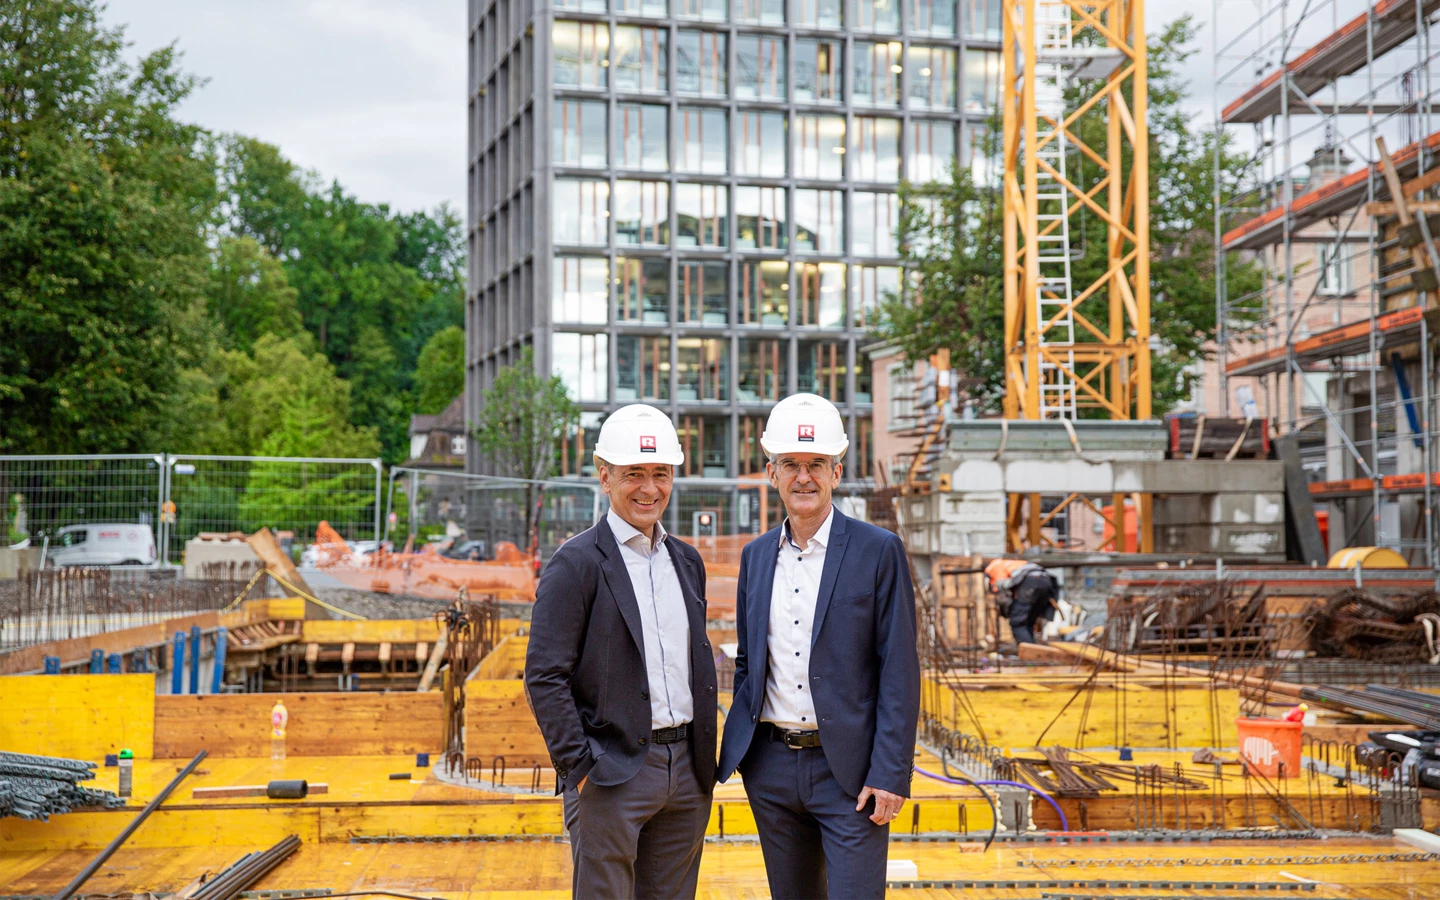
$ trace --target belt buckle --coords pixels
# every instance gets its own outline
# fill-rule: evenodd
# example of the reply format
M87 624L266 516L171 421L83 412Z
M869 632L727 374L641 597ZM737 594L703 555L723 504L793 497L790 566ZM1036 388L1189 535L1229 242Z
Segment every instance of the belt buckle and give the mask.
M787 731L782 732L783 742L787 748L794 750L802 749L801 742L803 735L796 732Z

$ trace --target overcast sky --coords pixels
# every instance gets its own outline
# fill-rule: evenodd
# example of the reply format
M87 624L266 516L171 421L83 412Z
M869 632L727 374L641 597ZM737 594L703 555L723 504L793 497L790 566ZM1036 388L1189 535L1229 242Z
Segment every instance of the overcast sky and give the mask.
M408 211L447 202L463 214L466 176L466 17L464 0L111 0L104 18L111 25L123 25L135 55L175 42L183 53L182 66L209 81L183 106L180 115L213 130L240 132L277 145L290 159L342 184L361 199ZM1198 52L1186 67L1196 122L1209 122L1212 108L1211 3L1206 0L1148 0L1147 29L1153 33L1182 13L1191 11L1203 25ZM1253 21L1261 0L1220 0L1221 39L1227 39ZM1360 0L1316 0L1325 18L1343 21L1363 6ZM1222 102L1231 99L1239 89L1221 87Z

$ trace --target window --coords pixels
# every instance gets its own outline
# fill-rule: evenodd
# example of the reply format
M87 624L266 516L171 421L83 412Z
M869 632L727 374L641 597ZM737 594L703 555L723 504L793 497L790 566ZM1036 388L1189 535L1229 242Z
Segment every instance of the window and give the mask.
M845 265L840 263L802 263L799 267L798 316L796 324L800 326L841 327L844 322L845 288Z
M899 151L900 121L896 119L858 117L854 119L854 153L852 157L852 178L857 181L895 183L899 182Z
M989 111L997 107L998 103L1001 59L998 51L967 49L965 53L965 109L971 111Z
M552 278L552 322L562 323L604 324L608 318L608 260L602 257L570 257L558 256L553 259Z
M677 319L683 323L699 323L709 325L726 325L729 320L728 263L721 262L680 261L677 278Z
M603 13L607 11L606 0L556 0L553 6L557 9L575 10L596 13Z
M663 28L617 26L615 30L615 55L616 65L615 86L618 91L641 92L665 92L668 88L667 30Z
M901 55L902 47L899 42L877 43L868 43L856 41L855 45L854 100L857 104L888 106L900 106L900 95Z
M843 28L842 0L794 0L794 16L796 24L802 26L828 28Z
M736 98L783 101L786 96L786 64L785 37L743 34L737 37L736 56L737 81L735 91Z
M667 245L669 240L668 184L661 182L639 181L617 181L615 204L616 230L616 244Z
M795 42L795 101L800 102L828 102L837 103L842 100L841 85L842 45L839 41L800 39Z
M906 66L910 79L909 95L911 108L955 109L956 101L956 76L957 54L954 49L910 45L908 49Z
M845 118L838 116L797 116L793 168L795 177L839 181L844 177L845 130Z
M620 168L650 171L665 171L669 169L668 146L668 108L660 105L628 105L622 104L617 106L617 142L618 164Z
M698 19L725 22L728 17L728 6L729 0L673 0L675 18Z
M714 96L724 96L727 92L727 62L726 37L722 33L703 31L679 31L677 37L677 92Z
M553 69L555 86L577 88L603 88L607 86L609 35L608 24L602 23L555 21L552 28L554 63Z
M740 324L767 327L785 327L789 320L789 302L788 263L781 261L765 261L747 260L740 264L741 283L739 287L738 312Z
M955 128L952 122L927 120L911 120L906 175L911 182L919 184L947 178L947 169L954 157L955 145Z
M801 252L839 254L844 253L843 242L844 230L843 191L799 189L795 191L795 208L794 212L796 249Z
M739 0L736 21L747 24L782 25L785 21L785 0Z
M852 221L851 229L852 253L857 256L872 256L893 257L898 255L896 232L899 222L898 198L896 194L863 192L852 193Z
M1331 244L1318 244L1317 249L1318 293L1324 295L1340 295L1350 292L1350 266L1345 254L1344 246L1337 247Z
M615 260L616 311L618 321L651 324L667 324L670 320L669 287L669 263L667 259L637 258L622 258Z
M679 338L677 342L677 387L676 396L679 401L724 401L729 399L729 350L728 341L721 339Z
M668 5L666 0L614 0L615 12L623 14L661 17L668 16Z
M875 470L874 425L873 419L868 416L857 416L848 454L849 464L842 472L842 478L847 470L850 478L856 480L874 477ZM870 403L868 399L862 400L858 398L859 391L858 387L860 376L857 371L857 403Z
M960 164L969 170L974 184L978 186L999 186L1000 170L993 157L989 129L982 125L971 123L966 125L965 138L961 148L963 154Z
M618 336L616 349L617 371L615 398L616 402L630 402L644 400L669 400L670 340L669 336L623 336Z
M907 0L910 13L910 31L914 33L948 37L955 34L955 0ZM998 12L998 0L960 0L965 3L984 2L994 3ZM998 31L994 39L999 40Z
M554 242L564 244L605 244L607 240L609 185L604 181L555 179L552 189L552 231Z
M962 13L962 27L967 38L998 42L1002 40L1001 0L960 0Z
M573 399L579 402L605 402L608 398L608 336L604 334L585 334L557 332L552 335L552 371L560 377Z
M741 416L738 421L738 446L739 454L737 475L741 476L765 474L768 456L759 442L767 423L764 416ZM747 503L758 512L758 497L748 497L742 492L740 498L742 515L750 512L746 507ZM757 523L757 527L752 527L752 534L766 529L764 525Z
M679 184L676 188L676 245L682 247L723 247L727 245L728 216L726 188L722 185Z
M741 186L735 189L735 213L737 220L737 247L744 249L783 250L787 247L788 237L786 223L786 193L784 188Z
M917 388L914 366L903 362L890 365L887 370L889 401L888 429L893 431L910 429L916 424L915 403Z
M686 459L679 474L688 477L701 477L722 478L728 476L728 419L708 416L681 416L676 430ZM691 517L701 509L686 506L698 499L693 492L683 492L680 496L679 510L683 527L691 528Z
M900 0L856 0L856 19L854 26L855 31L893 34L900 32Z
M724 175L728 168L728 144L727 113L724 109L704 107L681 107L678 112L677 147L679 154L677 171Z
M558 165L601 168L607 165L607 105L602 101L557 100L554 112L553 137L553 161Z
M788 389L788 341L784 339L742 339L737 342L738 361L737 397L740 402L776 402Z
M739 156L736 169L739 174L767 177L783 177L786 169L785 137L787 121L784 113L744 112L739 114L737 138L739 145Z
M597 412L581 412L578 427L571 430L560 443L560 475L581 475L593 477L595 473L591 449L598 440L602 415Z
M845 403L847 393L846 382L847 365L845 344L831 341L800 341L797 359L797 391L815 393L835 403Z
M899 268L891 266L853 265L850 272L851 299L850 303L852 327L859 329L874 328L877 324L877 311L881 303L899 294Z

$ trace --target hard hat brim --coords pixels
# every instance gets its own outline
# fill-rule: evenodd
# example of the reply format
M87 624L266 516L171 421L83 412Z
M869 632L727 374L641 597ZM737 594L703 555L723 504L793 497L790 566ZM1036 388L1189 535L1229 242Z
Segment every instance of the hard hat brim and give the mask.
M807 442L766 440L763 436L760 442L763 449L770 455L776 456L792 453L799 453L832 456L838 459L843 457L848 448L848 438L833 444L819 444Z
M665 464L673 466L680 466L684 464L684 456L683 452L671 454L661 453L623 453L610 455L597 448L592 455L603 459L612 466L646 465L651 464Z

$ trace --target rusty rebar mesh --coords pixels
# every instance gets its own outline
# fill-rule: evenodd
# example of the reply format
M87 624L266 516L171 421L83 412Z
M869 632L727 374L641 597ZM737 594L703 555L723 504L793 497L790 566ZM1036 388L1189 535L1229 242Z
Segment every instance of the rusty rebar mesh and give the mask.
M0 582L0 653L36 644L69 639L156 623L176 616L221 609L230 604L257 569L241 563L213 563L207 566L205 579L183 580L172 571L69 567L40 569L16 580ZM258 585L248 596L265 596L265 586Z
M1230 656L1270 656L1275 642L1274 622L1266 612L1266 598L1263 586L1245 592L1229 579L1202 584L1169 585L1141 597L1112 596L1107 602L1108 620L1105 636L1106 647L1116 651L1150 653L1202 653L1222 658Z
M1440 594L1430 591L1390 595L1382 595L1358 588L1347 588L1334 593L1310 613L1316 650L1319 656L1396 663L1428 660L1433 654L1424 624L1426 617L1440 617ZM1434 625L1440 626L1440 618L1433 618Z
M436 615L446 633L446 645L442 672L445 718L445 756L449 770L453 773L465 765L464 744L465 706L464 683L499 641L501 606L494 597L487 595L479 599L471 599L466 588L462 587L450 607Z

